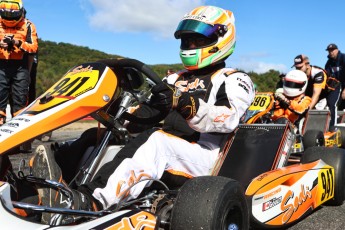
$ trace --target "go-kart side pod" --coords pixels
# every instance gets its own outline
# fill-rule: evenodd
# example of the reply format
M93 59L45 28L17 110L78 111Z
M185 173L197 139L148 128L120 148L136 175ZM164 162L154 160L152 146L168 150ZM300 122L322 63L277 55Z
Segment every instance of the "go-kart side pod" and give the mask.
M251 221L253 225L262 228L271 227L281 227L286 226L302 218L307 215L317 207L334 197L335 185L335 171L333 167L328 165L321 160L319 160L306 164L298 164L285 167L264 173L257 177L251 182L246 191L247 200L250 202Z

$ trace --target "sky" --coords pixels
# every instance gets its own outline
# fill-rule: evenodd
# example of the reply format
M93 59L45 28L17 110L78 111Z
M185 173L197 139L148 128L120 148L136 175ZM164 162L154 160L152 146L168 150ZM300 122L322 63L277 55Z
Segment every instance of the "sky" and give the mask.
M147 64L172 64L181 63L179 55L180 40L176 40L173 35L178 24L183 15L199 5L214 5L231 11L235 14L236 37L236 47L234 52L226 61L228 67L260 73L273 69L283 73L288 72L293 64L293 58L299 54L304 54L308 56L312 65L324 67L328 54L325 50L328 44L333 43L337 44L340 51L345 50L345 25L344 20L345 0L339 0L318 1L308 0L150 0L22 0L27 12L27 17L36 25L38 37L43 40L57 42L63 42L86 47L107 53L137 59Z

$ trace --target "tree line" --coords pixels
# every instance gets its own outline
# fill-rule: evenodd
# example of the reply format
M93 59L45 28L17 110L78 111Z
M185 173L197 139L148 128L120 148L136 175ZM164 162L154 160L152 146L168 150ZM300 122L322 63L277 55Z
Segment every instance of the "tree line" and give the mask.
M101 59L120 58L121 56L109 54L83 46L79 46L67 43L47 41L39 39L39 62L37 70L37 79L36 85L37 95L40 95L44 92L56 82L71 68L79 64L89 62L96 61ZM248 74L257 85L259 91L274 91L276 83L279 79L279 71L271 70L265 73L261 74L250 72ZM165 64L149 65L159 76L164 77L168 69L171 69L175 71L183 69L182 64Z

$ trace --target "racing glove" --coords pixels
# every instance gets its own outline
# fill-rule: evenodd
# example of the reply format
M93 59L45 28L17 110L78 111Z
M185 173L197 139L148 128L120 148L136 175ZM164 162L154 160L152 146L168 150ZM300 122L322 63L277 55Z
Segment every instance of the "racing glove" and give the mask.
M275 97L279 103L280 106L285 109L289 107L290 103L290 100L286 98L283 94L279 93L277 93L276 92Z
M162 112L167 112L171 110L172 108L173 99L174 89L170 86L164 83L160 83L152 87L151 91L152 95L150 99L150 103L152 107Z
M171 109L175 109L186 119L190 119L194 117L199 107L199 102L197 98L195 98L186 92L182 92L177 89L174 89L170 86L164 83L156 85L152 87L151 92L152 94L150 102L152 107L164 112L170 111Z
M14 44L15 40L13 39L14 35L5 35L3 39L3 42L7 44L7 51L13 51L14 49Z
M173 106L184 118L188 120L193 118L196 114L198 110L199 106L199 100L188 93L181 93L181 92L177 90L174 95L174 99L175 103Z

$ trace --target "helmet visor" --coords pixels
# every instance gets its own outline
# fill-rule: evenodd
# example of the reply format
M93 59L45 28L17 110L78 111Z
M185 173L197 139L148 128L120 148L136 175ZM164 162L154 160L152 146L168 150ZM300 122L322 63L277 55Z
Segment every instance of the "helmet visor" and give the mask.
M304 81L283 81L283 86L286 87L295 89L299 89L303 88L303 86L307 83Z
M21 17L23 12L21 5L17 2L13 1L1 1L0 4L0 16L4 19L11 20L15 20Z
M184 50L196 49L200 48L207 47L213 44L217 41L216 39L212 39L197 33L187 33L181 35L181 44L180 48Z
M176 39L179 39L180 38L182 33L187 32L185 33L191 32L198 33L203 35L209 38L214 37L216 34L217 36L217 30L218 32L220 26L223 27L223 25L217 25L219 24L213 25L211 25L200 21L194 20L184 20L179 23L179 24L174 35Z
M23 11L21 10L13 10L11 11L0 9L0 14L1 18L2 18L6 20L18 20L22 15Z

